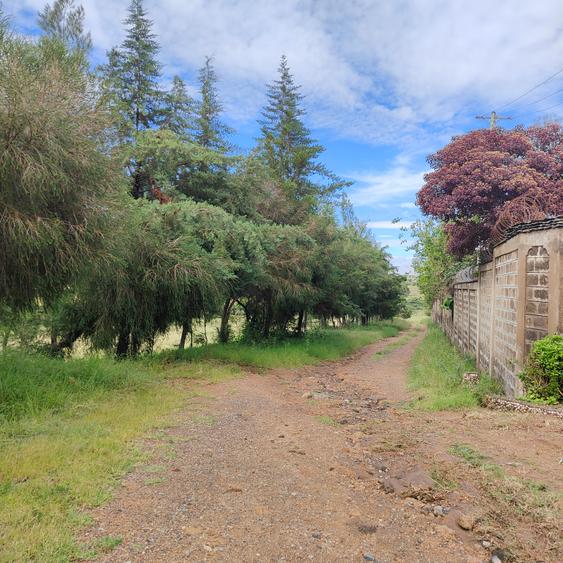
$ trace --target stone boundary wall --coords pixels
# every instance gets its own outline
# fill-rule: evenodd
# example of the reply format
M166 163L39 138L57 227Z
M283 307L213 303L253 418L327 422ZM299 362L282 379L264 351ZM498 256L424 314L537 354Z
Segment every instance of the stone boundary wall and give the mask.
M432 319L441 326L452 342L465 353L474 357L480 370L487 372L502 382L506 394L512 398L522 394L523 389L518 376L534 341L550 333L563 333L563 220L559 218L522 226L512 230L512 236L494 248L492 260L474 269L467 269L459 273L452 281L449 293L433 304ZM444 299L448 296L453 297L453 309L444 308Z

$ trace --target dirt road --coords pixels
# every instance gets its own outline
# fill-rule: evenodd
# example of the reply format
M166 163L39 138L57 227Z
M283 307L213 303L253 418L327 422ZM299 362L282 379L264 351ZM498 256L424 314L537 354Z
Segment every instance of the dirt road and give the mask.
M562 422L531 415L501 413L481 409L468 412L425 413L407 408L406 373L410 358L422 335L418 332L409 342L384 356L373 356L392 340L371 345L346 360L293 370L273 370L205 388L210 398L199 400L196 416L192 405L179 418L176 426L142 444L152 452L152 460L129 475L112 502L94 512L95 524L87 540L108 536L123 538L123 543L104 556L106 561L174 562L179 561L345 561L415 561L482 562L492 558L555 562L562 554L557 552L557 523L553 506L535 506L524 482L544 483L556 489L559 479ZM489 461L476 467L451 452L456 444L469 445ZM524 509L520 506L524 501L532 504Z

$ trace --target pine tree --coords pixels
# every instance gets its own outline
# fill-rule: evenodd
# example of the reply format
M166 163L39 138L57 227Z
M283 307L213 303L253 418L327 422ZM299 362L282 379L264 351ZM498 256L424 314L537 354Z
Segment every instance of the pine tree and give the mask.
M52 5L47 4L39 14L38 21L39 27L44 31L47 36L59 39L65 43L72 50L81 51L85 53L91 49L92 43L90 33L84 31L84 8L80 5L74 7L74 0L55 0Z
M156 57L159 50L159 45L152 31L152 24L143 7L142 0L132 0L128 10L128 15L124 22L127 28L125 39L120 47L112 49L108 54L108 64L102 67L102 78L114 109L118 111L123 122L122 132L128 131L130 138L135 132L149 128L157 124L161 116L162 93L158 84L160 76L161 66Z
M284 54L278 68L279 78L267 86L267 96L268 102L262 113L261 125L260 149L267 164L279 180L293 185L295 199L300 200L310 199L313 206L317 206L321 198L332 194L346 184L327 170L316 158L325 150L321 145L311 138L310 132L303 122L305 111L302 106L303 96L300 92L300 86L295 83ZM314 179L324 178L325 183L315 183Z
M108 54L108 63L101 67L102 85L114 114L119 143L131 143L135 141L135 137L140 131L158 126L163 114L162 108L163 94L159 87L161 66L157 59L159 45L152 31L152 24L143 7L142 0L132 0L128 10L128 15L124 22L126 26L126 37L120 47L112 49ZM149 189L141 169L141 163L132 160L129 165L132 182L131 194L136 198L142 198Z
M218 79L210 57L207 57L204 66L200 69L198 78L199 82L199 89L201 98L198 105L195 141L202 146L223 152L228 152L230 145L226 138L226 136L232 133L232 129L222 122L221 117L223 109L217 91L217 83Z
M179 136L185 138L190 138L194 128L194 109L195 101L187 94L185 82L178 76L174 76L170 91L166 93L164 98L163 117L161 124L162 127L171 130Z

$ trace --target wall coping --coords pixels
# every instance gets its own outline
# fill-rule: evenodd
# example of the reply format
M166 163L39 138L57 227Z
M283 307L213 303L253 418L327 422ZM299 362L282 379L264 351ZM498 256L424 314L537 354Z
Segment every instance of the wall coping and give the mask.
M500 245L519 234L541 230L548 230L558 228L563 228L563 215L539 220L520 223L513 225L506 230L504 237L492 246L495 248Z

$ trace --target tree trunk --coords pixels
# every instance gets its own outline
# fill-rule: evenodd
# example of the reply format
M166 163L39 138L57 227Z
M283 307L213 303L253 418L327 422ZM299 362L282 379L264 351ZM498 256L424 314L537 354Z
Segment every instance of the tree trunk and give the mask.
M130 340L128 332L123 331L119 335L116 350L116 355L118 358L122 358L126 357L129 349L129 340Z
M141 345L141 341L137 335L133 335L131 338L131 356L136 357L139 353Z
M304 310L300 310L299 312L297 325L296 330L297 335L302 335L304 331L304 324L305 312Z
M219 341L224 343L228 342L229 338L229 323L230 315L232 308L235 302L229 298L225 302L221 319L221 323L218 337Z
M269 336L272 320L273 313L272 309L272 305L269 301L266 307L263 329L263 336L264 338L268 338Z
M178 347L179 350L183 350L185 348L185 344L188 333L192 334L191 333L191 319L183 323L180 341Z

